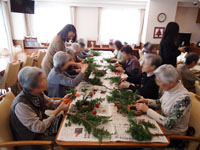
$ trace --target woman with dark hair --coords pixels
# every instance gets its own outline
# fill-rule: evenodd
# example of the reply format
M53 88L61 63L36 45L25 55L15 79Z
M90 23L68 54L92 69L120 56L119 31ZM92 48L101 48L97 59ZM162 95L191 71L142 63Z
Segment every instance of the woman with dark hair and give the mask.
M169 23L168 23L162 39L160 45L159 55L161 56L163 64L170 64L176 67L177 63L177 56L179 56L181 52L180 52L178 48L179 46L178 40L179 26L176 22L171 22Z
M56 36L51 43L44 58L42 62L42 69L47 77L50 71L53 67L53 57L56 52L61 51L65 51L65 42L69 42L69 41L73 42L77 42L76 41L77 34L75 26L71 24L67 24Z
M114 42L114 46L115 50L114 53L115 57L112 59L118 61L118 62L122 62L124 60L123 55L121 51L122 51L123 45L121 42L122 41L117 40Z
M123 56L125 60L124 59L125 63L124 62L122 66L116 68L119 72L126 73L128 76L128 78L123 78L122 81L125 81L126 80L135 84L140 84L141 76L141 68L140 64L138 60L134 55L133 48L132 50L131 46L128 45L126 46L122 49Z

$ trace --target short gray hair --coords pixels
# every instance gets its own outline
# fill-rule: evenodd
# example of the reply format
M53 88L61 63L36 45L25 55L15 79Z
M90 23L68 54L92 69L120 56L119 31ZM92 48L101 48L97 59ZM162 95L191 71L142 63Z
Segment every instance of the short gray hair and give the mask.
M169 83L170 81L174 82L178 82L179 80L178 72L177 72L176 68L171 65L170 65L164 64L166 65L163 65L156 69L154 72L157 77L158 75L162 82L163 81L165 83Z
M71 57L70 55L65 52L61 51L60 51L56 53L53 58L53 64L55 68L59 68L63 66L64 66L64 64L70 61Z
M79 44L77 43L72 43L71 47L69 48L73 50L75 50L78 46L79 48Z
M146 59L150 60L150 64L151 66L155 66L157 69L162 63L162 59L159 55L153 54L147 54L145 55L145 59Z
M24 90L28 92L32 91L31 90L31 88L37 88L39 82L39 78L41 74L43 74L42 70L40 68L27 66L27 67L22 68L19 72L18 75L18 79L20 84L23 89Z

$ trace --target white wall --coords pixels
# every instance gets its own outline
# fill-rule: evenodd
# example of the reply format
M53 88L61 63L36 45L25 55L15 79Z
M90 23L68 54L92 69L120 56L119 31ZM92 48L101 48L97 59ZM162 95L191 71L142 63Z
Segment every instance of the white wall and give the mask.
M175 18L177 6L177 0L150 0L147 5L145 18L143 32L142 41L143 43L147 42L147 41L155 44L159 44L160 43L160 39L154 39L153 36L154 28L157 27L166 27L167 23L173 21L175 21ZM157 21L157 17L159 13L165 13L167 16L167 18L165 22L161 23Z
M180 28L180 32L185 33L192 33L191 40L190 42L196 44L199 40L200 42L200 23L196 23L196 22L198 11L199 8L189 7L178 7L177 10L175 21L179 24Z
M10 13L11 17L11 27L14 32L12 32L12 35L13 33L12 38L18 40L23 40L25 35L26 35L26 30L25 25L24 14L20 13L12 13L14 12Z
M75 24L77 31L79 39L80 37L84 38L88 40L97 40L98 30L98 8L94 7L76 7Z

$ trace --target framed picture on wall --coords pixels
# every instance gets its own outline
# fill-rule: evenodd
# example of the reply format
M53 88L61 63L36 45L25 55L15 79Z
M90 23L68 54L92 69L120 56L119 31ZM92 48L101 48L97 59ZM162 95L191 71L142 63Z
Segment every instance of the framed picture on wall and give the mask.
M163 37L163 34L165 30L165 27L155 27L154 30L153 38L155 39L159 38L158 39Z

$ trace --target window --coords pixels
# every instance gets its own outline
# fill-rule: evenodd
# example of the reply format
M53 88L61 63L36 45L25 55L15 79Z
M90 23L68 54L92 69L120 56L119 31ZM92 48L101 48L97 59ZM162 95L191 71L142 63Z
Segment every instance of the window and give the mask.
M47 2L49 3L43 2L36 2L35 5L35 11L33 23L34 33L36 37L37 37L39 42L51 42L51 41L56 34L67 24L70 23L70 7L65 3L59 3Z
M139 33L140 31L140 10L135 8L103 8L102 10L101 17L100 36L100 41L104 44L108 44L110 39L119 40L123 41L121 42L126 42L129 44L134 44L137 42Z

